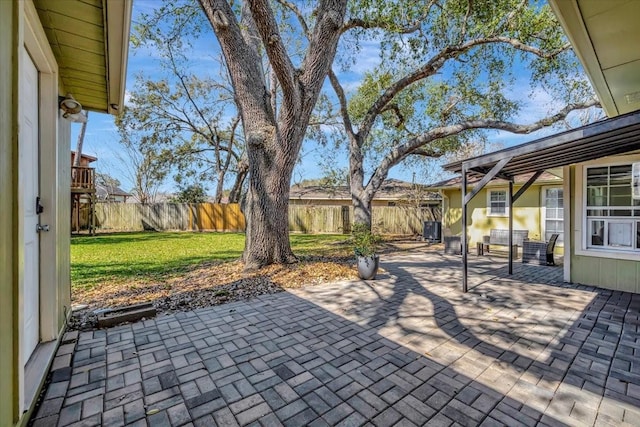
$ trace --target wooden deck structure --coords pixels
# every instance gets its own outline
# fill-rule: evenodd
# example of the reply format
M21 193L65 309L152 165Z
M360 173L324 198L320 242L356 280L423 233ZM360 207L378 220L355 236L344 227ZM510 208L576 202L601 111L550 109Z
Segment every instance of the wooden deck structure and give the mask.
M72 214L71 223L71 231L79 234L81 230L82 219L85 215L88 216L88 230L90 234L95 234L95 215L96 197L95 174L95 168L84 166L71 167L71 210Z

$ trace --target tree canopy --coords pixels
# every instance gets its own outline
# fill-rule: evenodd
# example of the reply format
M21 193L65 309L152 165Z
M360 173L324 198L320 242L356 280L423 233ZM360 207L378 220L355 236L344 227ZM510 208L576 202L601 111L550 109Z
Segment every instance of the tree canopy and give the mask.
M198 0L219 44L224 64L241 124L249 181L245 211L248 227L244 259L248 268L296 260L288 241L287 205L292 172L305 137L342 144L348 148L350 185L357 221L371 226L370 202L392 168L419 158L436 158L456 151L469 152L468 143L483 144L494 130L525 134L566 121L570 112L598 105L559 24L546 2L525 0L333 0L291 2L287 0L238 2L219 0ZM553 101L544 112L533 115L524 110L526 96L534 97L544 94ZM326 126L326 117L340 116L341 125ZM183 13L191 4L186 2L171 6ZM351 71L369 63L363 75ZM171 101L174 93L168 90L164 97Z

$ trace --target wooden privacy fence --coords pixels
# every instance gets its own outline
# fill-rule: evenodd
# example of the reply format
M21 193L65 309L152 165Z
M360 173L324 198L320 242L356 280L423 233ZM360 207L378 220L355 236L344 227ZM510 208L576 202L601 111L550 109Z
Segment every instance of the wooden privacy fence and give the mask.
M194 231L245 231L245 219L238 204L215 204L211 203L189 204L160 203L154 204L107 203L98 203L96 207L96 225L98 231L136 231L149 230L166 231L171 230ZM348 206L331 206L289 205L289 228L291 232L308 234L327 233L339 234L350 233L353 222L353 208ZM423 221L441 220L440 208L434 207L391 206L381 207L373 206L372 220L375 231L385 234L399 234L403 235L422 234Z
M98 231L132 231L153 230L162 231L171 230L194 231L245 231L245 220L238 204L215 204L211 203L191 204L158 203L150 204L109 203L99 203L96 207L96 224Z
M354 218L352 206L322 206L300 205L289 205L289 228L291 232L296 232L312 234L317 233L350 233ZM389 206L373 206L372 211L372 225L375 231L384 234L395 234L404 235L423 234L423 221L441 221L441 210L437 207Z

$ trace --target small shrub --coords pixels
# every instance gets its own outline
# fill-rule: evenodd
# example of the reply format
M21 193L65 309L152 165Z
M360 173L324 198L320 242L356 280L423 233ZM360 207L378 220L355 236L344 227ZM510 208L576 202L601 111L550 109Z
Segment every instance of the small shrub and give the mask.
M352 238L354 249L356 256L369 257L375 255L376 249L378 244L381 240L380 236L374 233L372 233L370 228L367 224L361 223L354 223L352 229Z

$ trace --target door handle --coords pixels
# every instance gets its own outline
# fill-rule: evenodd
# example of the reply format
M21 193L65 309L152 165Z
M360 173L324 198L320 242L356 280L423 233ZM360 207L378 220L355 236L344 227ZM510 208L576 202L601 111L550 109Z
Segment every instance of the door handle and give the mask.
M48 224L44 224L42 225L38 224L36 228L38 233L43 232L48 232L50 231L50 227Z
M44 208L40 203L41 198L39 196L37 197L36 198L36 214L40 214L43 213L44 209Z

